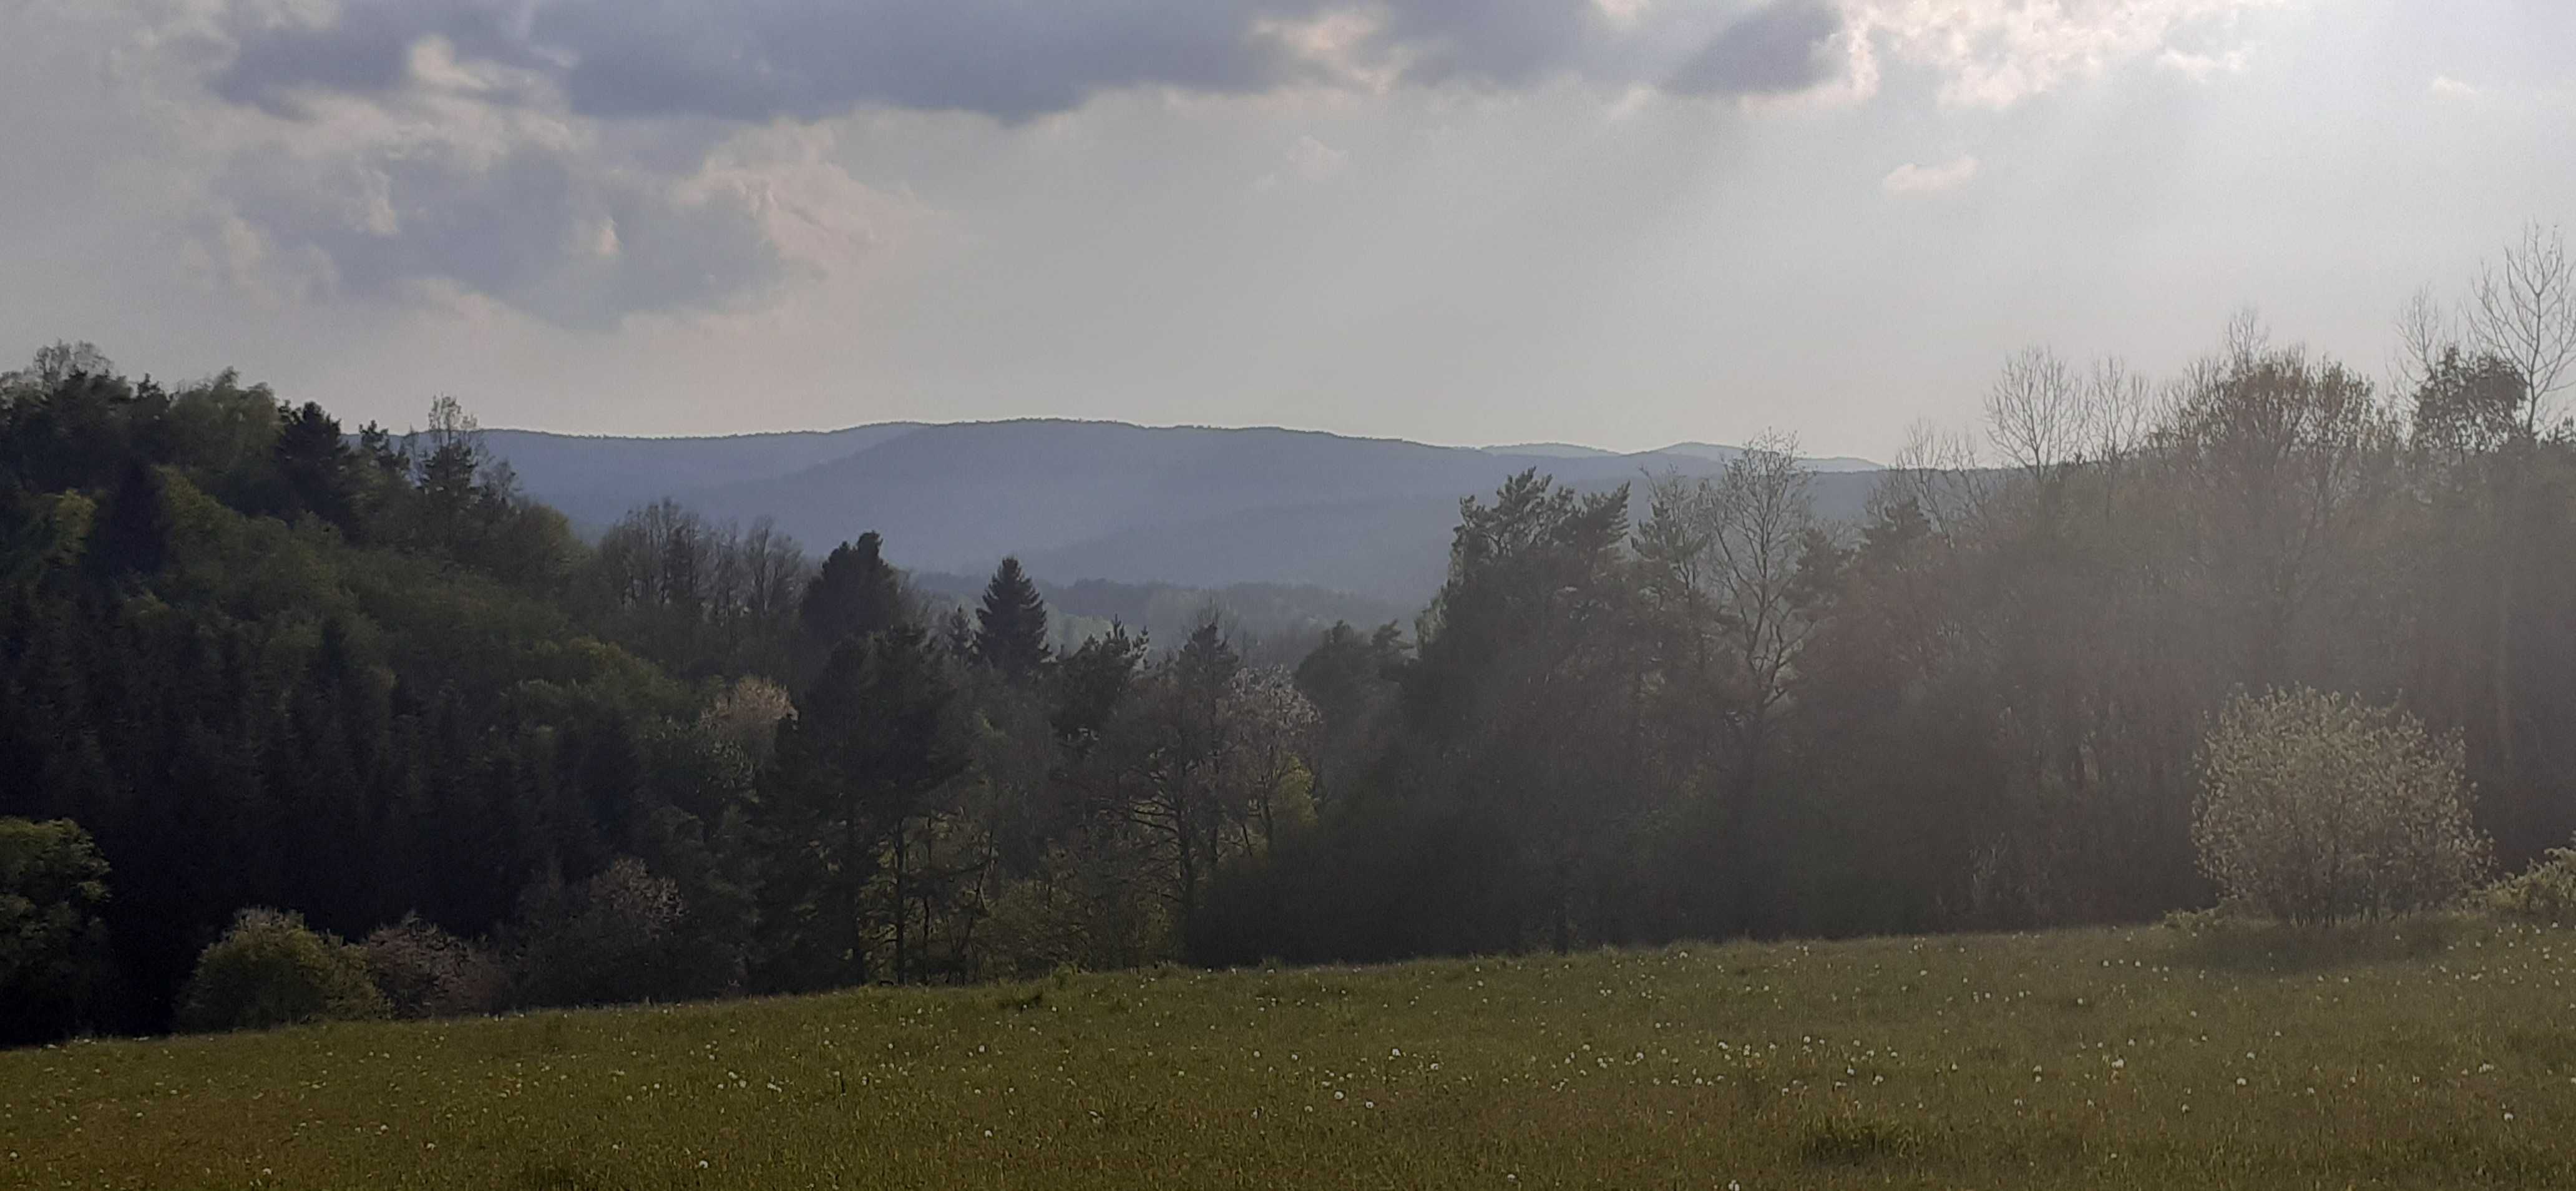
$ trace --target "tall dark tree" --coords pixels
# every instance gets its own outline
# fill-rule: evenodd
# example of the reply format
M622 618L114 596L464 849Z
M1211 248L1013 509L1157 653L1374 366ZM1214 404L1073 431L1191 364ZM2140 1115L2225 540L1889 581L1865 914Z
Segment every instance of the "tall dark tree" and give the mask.
M986 586L978 612L973 650L975 658L1014 681L1023 681L1037 674L1049 662L1050 650L1047 639L1047 609L1035 585L1015 557L1006 557L999 565Z
M873 530L832 550L807 586L799 606L799 621L808 639L825 652L895 627L907 618L899 573L882 557L882 538Z
M868 955L880 924L891 925L893 977L910 978L913 940L903 908L910 893L912 833L938 791L963 770L967 757L956 716L956 691L932 641L916 627L896 626L860 640L844 639L780 729L774 787L767 801L775 858L772 879L783 902L772 910L780 932L773 944L771 982L788 988L864 983L869 977ZM867 890L881 871L890 877L889 905L871 906Z
M317 404L308 402L300 406L281 406L279 430L272 455L283 490L280 511L288 517L311 514L347 532L355 531L358 493L355 459L339 424Z

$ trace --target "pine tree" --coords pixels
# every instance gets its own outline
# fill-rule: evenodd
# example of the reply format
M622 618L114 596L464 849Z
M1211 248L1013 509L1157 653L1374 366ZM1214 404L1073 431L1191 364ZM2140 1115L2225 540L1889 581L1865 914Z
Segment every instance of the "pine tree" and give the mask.
M352 455L339 423L317 404L309 402L298 408L281 408L279 432L272 452L278 474L286 487L282 510L289 518L309 512L349 533L356 529L356 486Z
M899 625L906 619L898 573L883 559L881 535L871 531L834 549L808 585L799 608L799 622L810 639L825 653L848 641L861 640Z
M884 861L890 858L896 980L906 978L910 940L901 910L908 893L907 841L913 824L929 810L931 796L964 769L967 757L953 710L957 693L927 634L901 625L862 641L843 641L798 703L796 716L782 723L766 826L774 852L773 888L793 888L796 904L772 906L770 916L788 936L773 941L772 985L793 989L865 982L875 916L865 895Z
M1015 557L1004 558L988 583L978 612L974 648L975 658L1015 681L1025 680L1039 672L1049 660L1046 607L1035 586Z

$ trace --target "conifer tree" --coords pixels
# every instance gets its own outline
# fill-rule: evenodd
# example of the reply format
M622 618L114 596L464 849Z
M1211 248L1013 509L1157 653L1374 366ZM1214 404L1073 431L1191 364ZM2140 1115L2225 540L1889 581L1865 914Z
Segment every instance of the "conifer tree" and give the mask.
M1015 557L1003 559L987 585L977 617L978 624L974 645L975 658L1017 682L1036 674L1049 660L1046 607L1034 584Z
M807 634L823 651L890 629L905 620L900 579L895 569L883 559L881 535L871 531L834 549L808 585L799 608L799 620Z

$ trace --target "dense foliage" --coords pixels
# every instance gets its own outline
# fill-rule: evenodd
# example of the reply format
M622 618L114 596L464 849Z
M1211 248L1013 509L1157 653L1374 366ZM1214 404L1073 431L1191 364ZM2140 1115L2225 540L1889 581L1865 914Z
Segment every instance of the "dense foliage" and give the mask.
M388 1016L390 1005L369 974L366 956L359 948L307 926L297 914L249 908L201 955L184 992L179 1013L180 1026L198 1031L261 1028L320 1021L363 1020Z
M2192 833L2207 735L2234 692L2313 687L2392 709L2451 747L2438 759L2477 792L2475 826L2514 867L2575 834L2576 592L2576 448L2549 407L2561 376L2467 338L2420 341L2397 392L2240 325L2219 351L2160 388L2110 365L2083 374L2039 350L2012 361L1989 402L1996 470L1930 440L1889 471L1858 524L1819 517L1790 443L1762 443L1716 475L1585 494L1530 473L1462 506L1445 587L1412 627L1333 628L1291 669L1256 664L1214 615L1174 641L1111 627L1068 645L1019 564L1005 561L974 608L943 615L896 568L900 545L860 531L816 563L784 536L653 504L584 543L480 449L472 419L443 399L420 435L357 431L228 375L176 390L122 378L91 349L56 349L0 383L0 815L77 823L106 865L105 898L83 900L111 958L77 1028L166 1027L200 954L245 907L276 907L365 949L402 1013L939 981L1147 963L1353 960L1665 940L2132 921L2214 900Z
M2435 741L2408 715L2307 689L2236 698L2223 710L2203 754L2204 787L2193 827L2203 866L2228 902L2280 920L2310 923L2407 914L2454 904L2485 874L2488 847L2469 822L2469 797L2457 741Z

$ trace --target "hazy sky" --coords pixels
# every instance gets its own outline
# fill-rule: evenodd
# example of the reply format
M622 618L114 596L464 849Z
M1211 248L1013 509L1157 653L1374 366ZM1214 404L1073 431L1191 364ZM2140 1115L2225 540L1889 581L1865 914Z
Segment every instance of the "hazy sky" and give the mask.
M1301 427L1462 443L1563 439L1626 449L1790 430L1814 453L1888 454L1914 419L1964 425L2000 358L2031 341L2165 371L2215 338L2233 309L2254 303L2280 332L2379 370L2393 310L2418 283L2454 287L2526 219L2576 222L2576 12L2572 0L688 0L684 0L0 0L0 353L19 358L53 338L92 338L130 369L185 379L229 365L358 420L414 423L433 393L455 392L489 424L614 433L701 433L1041 415Z

